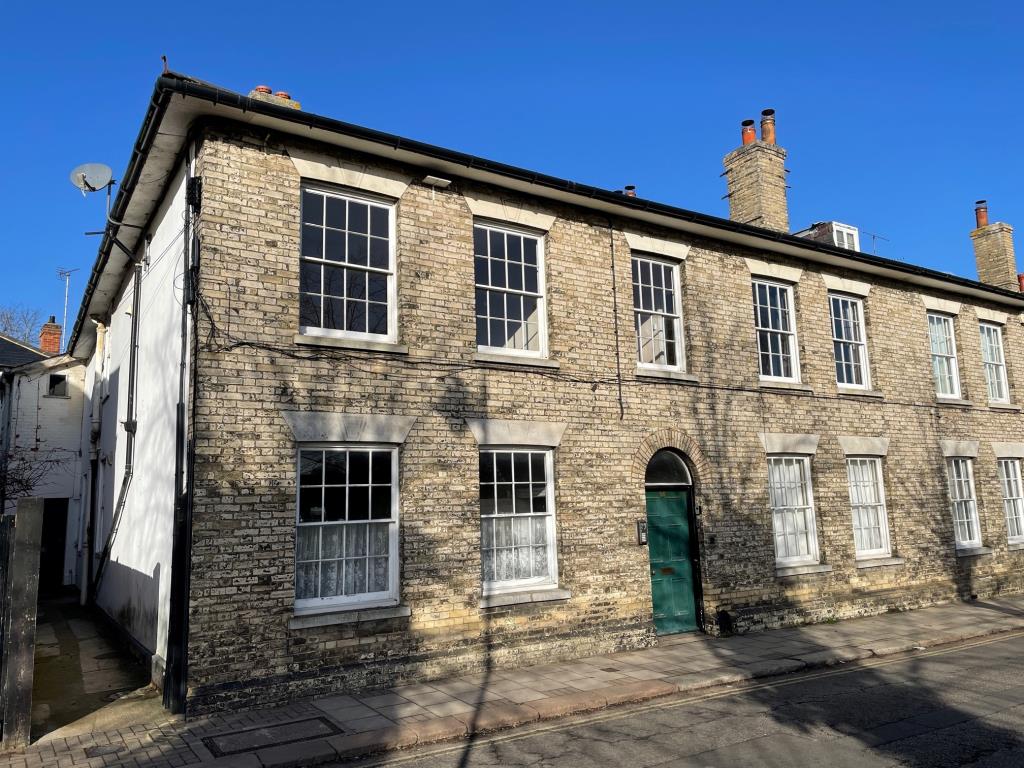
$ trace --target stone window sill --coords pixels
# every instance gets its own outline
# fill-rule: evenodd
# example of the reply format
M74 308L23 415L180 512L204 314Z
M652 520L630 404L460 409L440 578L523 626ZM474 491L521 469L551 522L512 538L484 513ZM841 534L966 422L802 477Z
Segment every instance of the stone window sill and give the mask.
M479 602L479 608L489 608L512 605L526 604L569 600L572 595L571 590L552 588L541 590L484 595Z
M521 356L507 355L485 352L476 352L473 356L473 361L478 362L504 364L527 367L536 367L552 369L556 369L560 368L559 362L551 359Z
M1022 406L1008 403L989 403L988 407L992 410L1014 412L1022 412Z
M382 342L369 340L351 339L305 334L296 334L293 339L294 343L305 346L318 346L367 351L382 352L406 355L409 351L407 346L389 342Z
M880 391L845 387L839 387L838 390L839 395L844 396L848 396L868 398L879 399L884 399L884 393Z
M782 577L808 575L819 574L833 571L833 566L826 564L807 564L809 565L790 566L776 567L776 577Z
M945 407L971 408L975 405L972 401L964 399L954 398L939 398L935 401L938 406Z
M684 383L698 383L698 378L694 375L681 371L657 369L653 368L642 368L638 367L635 374L638 379L647 379L666 380Z
M879 558L861 559L856 561L856 568L861 569L874 568L878 567L903 565L906 559L899 557L877 557Z
M1008 551L1024 551L1024 541L1017 542L1008 542Z
M764 390L784 392L796 394L809 394L813 393L812 387L808 385L796 382L781 382L760 380L759 387Z
M956 554L958 558L978 556L990 555L994 552L991 547L982 546L978 547L956 548Z
M288 624L288 629L303 629L345 624L352 624L397 618L408 618L411 614L411 607L403 605L374 608L335 609L314 613L300 613L292 616Z

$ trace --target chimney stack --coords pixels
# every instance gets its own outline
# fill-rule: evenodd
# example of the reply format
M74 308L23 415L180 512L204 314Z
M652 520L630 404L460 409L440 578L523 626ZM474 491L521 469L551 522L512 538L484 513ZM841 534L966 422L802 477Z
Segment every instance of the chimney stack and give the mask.
M48 321L40 328L39 343L39 349L44 353L51 356L58 355L60 351L62 331L62 325L55 322L55 316L51 315Z
M1014 230L1010 225L1000 222L989 223L987 201L980 200L975 203L976 228L969 234L973 241L979 281L1011 291L1024 291L1017 268L1012 235Z
M259 85L249 92L249 98L295 109L300 111L301 107L299 102L292 99L289 93L283 90L275 92L267 85Z
M775 121L775 110L766 109L761 112L761 138L757 140L753 119L744 120L741 125L741 146L727 155L724 160L731 220L781 232L789 233L788 210L786 198L785 161L787 152L776 144Z

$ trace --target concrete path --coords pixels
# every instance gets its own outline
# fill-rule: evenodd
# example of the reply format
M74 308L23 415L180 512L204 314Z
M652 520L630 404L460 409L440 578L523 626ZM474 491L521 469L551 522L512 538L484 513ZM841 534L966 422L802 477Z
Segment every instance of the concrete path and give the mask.
M32 718L32 742L47 737L112 730L132 719L139 723L137 702L147 699L146 694L136 690L149 683L149 674L142 664L119 645L113 633L96 621L93 614L78 604L77 594L40 600L37 622Z
M490 673L366 693L305 700L284 707L202 717L187 722L171 716L114 730L51 739L30 747L25 754L0 759L0 767L25 768L40 766L136 766L148 768L203 764L228 767L271 768L331 762L355 756L447 740L600 709L806 669L907 652L1024 628L1024 596L997 600L950 604L916 611L725 638L692 634L661 638L658 647L516 670L495 670Z

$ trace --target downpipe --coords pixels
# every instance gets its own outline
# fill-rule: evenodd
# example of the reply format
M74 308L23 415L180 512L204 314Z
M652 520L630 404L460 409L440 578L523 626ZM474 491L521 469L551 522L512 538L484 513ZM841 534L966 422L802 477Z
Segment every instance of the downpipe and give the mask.
M131 484L133 475L134 452L137 427L135 398L136 394L139 328L140 324L142 273L142 263L114 236L113 240L134 262L132 314L130 341L128 389L127 397L126 418L123 424L126 434L124 471L112 521L111 529L106 539L90 590L91 594L91 602L95 602L100 587L106 564L109 560L113 541L116 536Z

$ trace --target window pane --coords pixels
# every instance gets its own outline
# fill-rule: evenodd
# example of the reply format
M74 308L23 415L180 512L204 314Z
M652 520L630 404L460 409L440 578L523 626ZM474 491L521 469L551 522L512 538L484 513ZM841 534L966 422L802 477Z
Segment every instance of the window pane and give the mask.
M772 512L775 537L776 558L781 562L810 561L816 558L816 536L813 507L811 503L808 468L808 460L803 457L772 457L768 459L769 482L769 502Z
M481 482L481 559L483 584L502 587L542 583L552 577L550 562L552 539L549 529L553 522L551 507L546 496L546 451L517 450L513 451L480 451Z
M677 309L679 303L675 298L676 265L633 256L632 265L635 327L637 332L637 358L639 363L677 368L681 360L681 341L675 331L682 321Z
M525 235L477 226L474 230L474 250L477 255L474 265L474 279L479 288L476 295L477 339L478 345L521 350L540 351L539 320L532 315L539 312L540 296L538 292L535 239ZM524 267L521 263L533 253L533 265Z
M304 190L301 254L304 259L348 263L349 268L321 267L321 263L302 261L300 278L300 324L305 327L387 336L390 332L388 316L388 281L391 270L390 208L354 200L342 195ZM381 306L368 307L367 268L381 270L370 275L370 299ZM346 296L350 302L337 301ZM322 301L321 295L332 298Z

